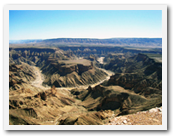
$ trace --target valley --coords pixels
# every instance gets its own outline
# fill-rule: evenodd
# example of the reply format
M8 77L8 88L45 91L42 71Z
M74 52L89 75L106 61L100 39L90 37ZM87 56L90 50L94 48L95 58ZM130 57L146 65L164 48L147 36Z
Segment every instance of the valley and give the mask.
M9 49L9 124L12 125L122 125L115 122L120 117L128 116L130 117L138 113L138 112L147 111L153 108L162 106L162 52L160 48L142 48L136 47L130 48L118 46L114 47L102 45L100 46L71 46L60 46L58 47L55 45L51 47L39 46L42 44L49 44L53 41L46 40L48 41L43 41L36 46L23 46L24 43L14 46L12 43ZM71 42L77 43L77 45L87 41L78 41L72 40ZM161 121L154 123L151 120L151 124L161 125ZM64 38L61 42L60 39L55 42L62 45ZM157 119L161 120L161 114L160 112L157 117ZM71 41L66 38L67 44ZM91 40L89 44L96 42ZM148 118L151 118L149 114L147 114ZM101 41L105 44L107 41ZM133 125L136 125L133 121Z

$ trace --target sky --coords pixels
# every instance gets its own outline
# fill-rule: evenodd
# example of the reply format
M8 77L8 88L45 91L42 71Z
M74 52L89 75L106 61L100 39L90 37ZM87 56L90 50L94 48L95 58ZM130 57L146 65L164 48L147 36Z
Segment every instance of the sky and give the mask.
M97 38L101 39L106 38L162 38L162 10L9 10L9 39L12 40L40 39L63 38Z

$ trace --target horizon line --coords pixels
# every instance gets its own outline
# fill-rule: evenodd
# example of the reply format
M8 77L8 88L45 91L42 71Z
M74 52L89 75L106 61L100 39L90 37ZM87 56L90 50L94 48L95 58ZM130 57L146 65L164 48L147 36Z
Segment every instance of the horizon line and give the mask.
M59 37L55 38L50 38L36 39L13 39L8 41L14 41L27 40L42 40L55 39L114 39L112 38L117 39L122 39L125 38L123 39L128 38L130 39L135 38L152 38L150 39L155 38L163 38L161 37L118 37L104 38L90 38L84 37L86 38L82 37L80 38L72 37Z

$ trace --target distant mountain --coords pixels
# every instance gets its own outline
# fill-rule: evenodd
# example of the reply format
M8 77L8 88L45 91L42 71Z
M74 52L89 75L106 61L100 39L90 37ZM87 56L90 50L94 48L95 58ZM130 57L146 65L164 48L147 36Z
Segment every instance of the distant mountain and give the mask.
M24 40L14 41L10 40L10 44L22 44L27 43L27 44L31 43L36 45L35 46L41 45L42 46L54 46L71 45L81 45L79 46L86 45L114 45L131 46L154 46L161 47L162 45L162 38L117 38L103 39L99 39L81 38L58 38L56 39L37 40Z
M136 45L142 44L145 45L152 45L161 46L162 44L162 39L160 38L120 38L104 39L97 39L81 38L59 38L55 39L50 39L44 40L40 43L54 44L59 43L77 44L105 44L122 45L124 44L129 45L131 44Z
M33 39L31 40L9 40L9 43L12 44L18 44L31 43L37 43L43 41L40 39Z

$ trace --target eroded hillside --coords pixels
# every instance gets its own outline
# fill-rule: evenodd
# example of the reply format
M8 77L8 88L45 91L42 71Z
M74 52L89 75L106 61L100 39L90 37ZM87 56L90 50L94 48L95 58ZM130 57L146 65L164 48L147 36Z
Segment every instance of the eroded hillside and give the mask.
M119 59L115 61L117 61L116 64L123 63L123 65L119 66L120 67L114 65L108 68L109 69L115 69L113 70L117 73L115 75L111 76L109 81L105 84L108 85L118 85L123 87L127 89L133 90L135 93L143 95L146 97L155 97L162 96L162 64L161 62L157 62L153 59L149 58L147 55L141 54L139 54L132 57L130 57L127 59ZM122 69L122 71L120 74L119 69ZM112 61L109 62L112 63Z

